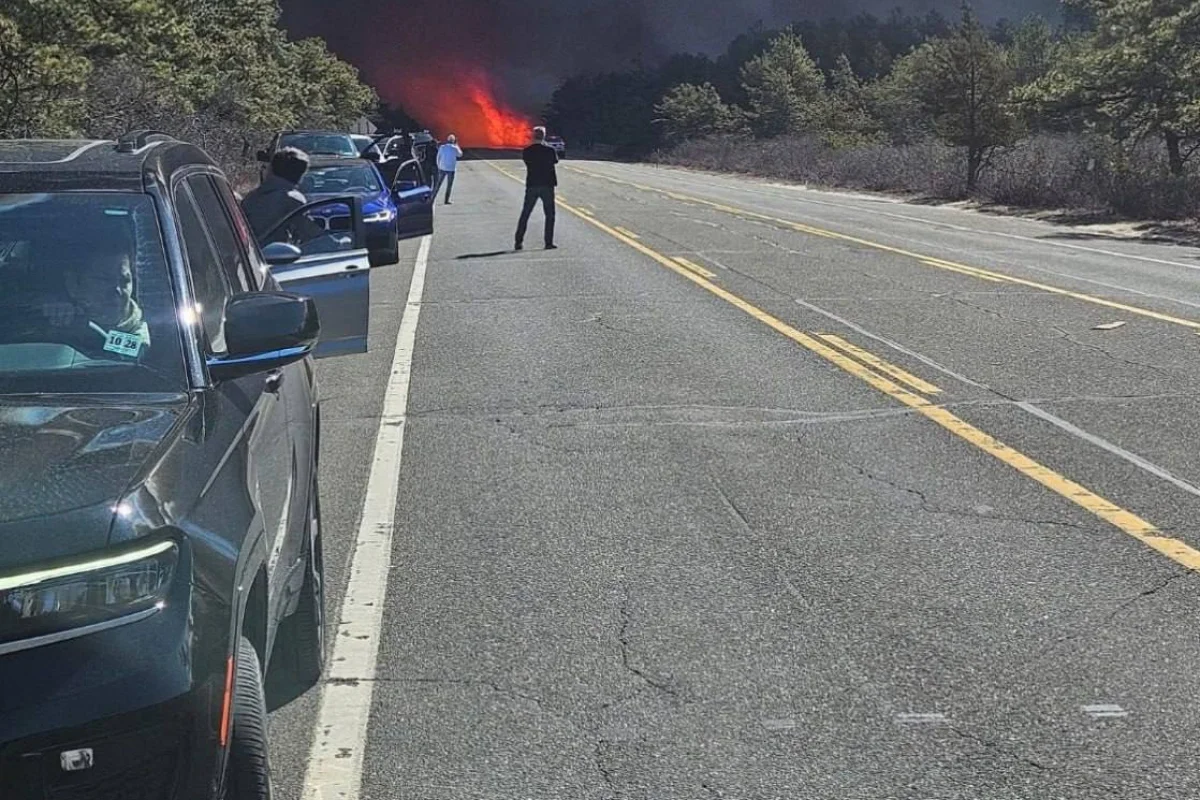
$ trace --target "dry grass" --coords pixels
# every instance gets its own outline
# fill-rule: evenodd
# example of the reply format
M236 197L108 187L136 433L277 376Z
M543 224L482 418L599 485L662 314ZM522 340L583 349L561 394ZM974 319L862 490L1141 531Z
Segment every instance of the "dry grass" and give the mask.
M1169 176L1163 154L1156 147L1144 146L1120 153L1109 141L1094 137L1041 135L993 153L973 200L1018 208L1083 211L1093 215L1127 219L1162 220L1192 219L1200 215L1200 177L1190 175L1182 178ZM966 196L965 157L960 150L933 142L901 146L882 145L859 148L833 149L812 138L784 138L769 140L725 138L686 142L652 156L657 163L786 180L816 186L894 193L934 199L962 199Z

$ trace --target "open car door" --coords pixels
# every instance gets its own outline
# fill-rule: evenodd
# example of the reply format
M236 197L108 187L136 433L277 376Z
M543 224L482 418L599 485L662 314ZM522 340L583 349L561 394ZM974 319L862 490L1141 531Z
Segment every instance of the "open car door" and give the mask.
M397 221L397 231L400 239L406 239L433 234L433 195L431 187L427 184L419 162L415 160L405 161L399 168L391 190L398 210Z
M366 352L369 326L370 291L370 266L360 197L349 196L315 201L296 209L259 240L263 254L282 290L314 298L320 324L320 336L314 354L317 358Z

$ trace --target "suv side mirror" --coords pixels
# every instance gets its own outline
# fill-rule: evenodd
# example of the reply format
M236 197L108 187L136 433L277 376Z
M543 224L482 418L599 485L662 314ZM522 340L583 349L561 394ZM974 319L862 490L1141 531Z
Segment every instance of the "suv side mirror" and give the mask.
M272 242L262 248L262 255L269 266L279 266L291 264L298 260L303 254L300 248L292 244L284 242Z
M264 163L268 163L270 159L269 153L265 150L259 150L256 154L257 161Z
M320 327L315 302L310 298L283 292L252 292L235 295L226 304L225 337L228 351L226 355L210 358L207 365L213 380L228 380L277 369L304 358L313 350L319 337Z

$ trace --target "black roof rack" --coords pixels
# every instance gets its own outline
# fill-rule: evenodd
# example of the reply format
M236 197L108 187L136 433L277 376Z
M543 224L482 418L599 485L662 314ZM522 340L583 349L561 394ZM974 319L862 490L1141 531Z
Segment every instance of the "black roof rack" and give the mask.
M134 153L153 141L165 141L175 139L170 134L160 131L148 129L131 131L121 136L118 140L116 149L119 153Z

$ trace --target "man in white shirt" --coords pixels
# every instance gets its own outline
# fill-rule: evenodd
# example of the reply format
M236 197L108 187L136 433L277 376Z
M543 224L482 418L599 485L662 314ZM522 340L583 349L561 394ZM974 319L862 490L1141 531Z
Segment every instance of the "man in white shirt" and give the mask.
M458 159L463 155L461 148L457 144L457 140L455 134L450 134L444 144L439 147L437 155L437 168L438 172L434 188L433 197L435 202L443 182L446 186L445 202L447 205L451 204L451 194L454 183Z

